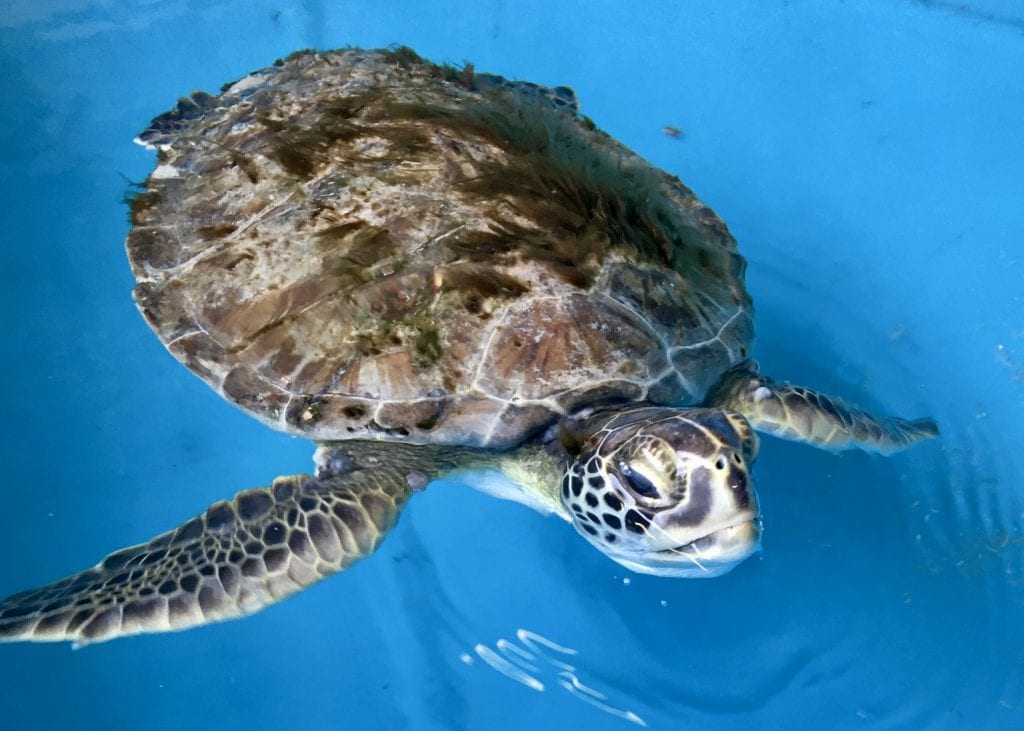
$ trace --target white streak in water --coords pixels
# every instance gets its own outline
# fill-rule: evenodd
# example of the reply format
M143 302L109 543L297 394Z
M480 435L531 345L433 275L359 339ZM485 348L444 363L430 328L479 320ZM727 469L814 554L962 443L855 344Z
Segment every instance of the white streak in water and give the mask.
M532 663L536 659L535 655L524 650L518 646L503 638L496 641L496 646L501 653L513 664L518 666L529 672L540 672L540 668Z
M562 646L536 633L521 628L516 631L517 638L533 651L537 652L541 652L534 643L535 642L562 654L571 655L575 655L579 652L572 648Z
M474 649L477 655L489 665L506 676L531 688L538 691L544 691L544 685L538 680L482 644L477 644Z
M572 695L607 713L621 718L643 727L647 726L646 721L632 711L616 708L603 702L605 696L579 682L573 674L563 673L559 676L568 676L568 681L562 677L557 682Z
M559 673L559 677L569 682L575 690L588 694L599 700L607 700L607 696L592 688L581 683L577 677L572 672L564 672Z

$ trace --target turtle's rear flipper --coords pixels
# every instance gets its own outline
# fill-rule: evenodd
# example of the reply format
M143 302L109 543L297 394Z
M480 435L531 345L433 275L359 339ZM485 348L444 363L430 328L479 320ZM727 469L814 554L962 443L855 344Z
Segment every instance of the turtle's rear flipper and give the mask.
M800 387L777 382L758 373L756 362L747 360L727 371L707 395L706 405L732 409L742 414L756 430L787 439L805 442L828 450L858 449L887 453L905 448L921 440L936 437L940 430L933 419L906 420L894 417L878 418L857 407L850 406L837 399Z
M233 500L216 503L201 515L147 543L115 552L93 568L43 587L11 596L0 604L0 641L73 641L77 646L133 634L176 630L251 614L345 568L374 550L392 525L411 490L400 464L361 466L350 448L327 453L316 476L302 475L276 478L271 487L239 492ZM384 457L387 445L379 445L373 452Z

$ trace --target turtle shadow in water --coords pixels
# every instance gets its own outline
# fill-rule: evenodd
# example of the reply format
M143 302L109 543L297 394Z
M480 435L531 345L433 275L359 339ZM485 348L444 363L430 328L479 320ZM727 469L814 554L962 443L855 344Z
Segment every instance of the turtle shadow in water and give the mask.
M375 562L380 567L388 557L383 580L391 582L388 593L394 597L395 611L380 638L390 646L392 656L399 659L394 665L397 674L407 673L407 693L423 705L417 710L443 727L464 728L468 726L468 705L460 687L447 681L443 673L416 673L416 668L441 668L452 664L452 648L457 647L464 629L470 622L452 599L432 555L428 540L424 541L417 524L415 506L401 521L393 534L385 544Z

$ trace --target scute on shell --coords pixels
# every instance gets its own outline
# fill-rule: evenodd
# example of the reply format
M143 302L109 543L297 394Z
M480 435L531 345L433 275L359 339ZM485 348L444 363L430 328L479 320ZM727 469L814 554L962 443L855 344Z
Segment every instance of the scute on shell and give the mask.
M157 168L134 201L127 247L137 285L134 296L145 318L174 355L224 396L277 429L319 440L370 438L509 447L576 409L611 402L694 403L726 368L744 358L752 336L752 306L743 285L744 264L725 225L678 180L653 167L579 116L573 93L430 64L406 49L387 51L304 52L225 87L219 97L198 92L158 119L138 139L158 151Z

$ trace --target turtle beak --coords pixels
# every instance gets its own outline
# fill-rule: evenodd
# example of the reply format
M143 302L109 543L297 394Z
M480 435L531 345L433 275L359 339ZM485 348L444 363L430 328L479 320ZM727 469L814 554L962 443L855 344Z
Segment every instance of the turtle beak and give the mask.
M730 571L760 549L761 523L756 516L717 529L693 541L663 550L629 554L608 552L609 556L617 562L636 572L675 578L711 578L720 576Z

